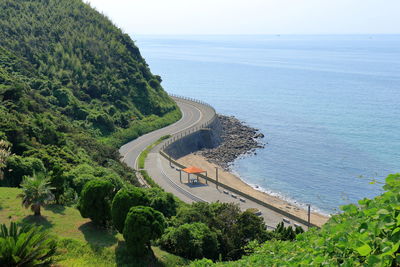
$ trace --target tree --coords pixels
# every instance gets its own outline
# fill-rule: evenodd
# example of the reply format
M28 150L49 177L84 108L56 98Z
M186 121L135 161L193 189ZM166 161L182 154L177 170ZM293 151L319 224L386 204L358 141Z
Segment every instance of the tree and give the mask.
M166 226L166 222L163 214L157 211L150 207L142 206L137 206L131 208L126 218L123 234L125 240L128 248L133 253L138 256L146 254L146 246L147 250L151 251L150 241L159 238L163 233Z
M94 223L98 225L105 226L110 222L111 218L111 202L114 195L114 188L110 181L104 180L96 179L90 181L86 183L81 193L78 205L78 209L84 218L90 218Z
M165 233L160 240L160 244L162 248L172 253L191 259L200 259L204 257L212 259L216 259L218 256L218 248L219 246L216 233L211 231L208 226L203 223L194 223L190 224L183 224L177 228L171 227L167 229Z
M3 178L3 169L6 165L6 162L7 158L11 155L10 148L10 144L3 140L0 140L0 180L4 179Z
M300 234L304 232L303 228L302 228L299 226L294 229L293 228L292 226L285 227L283 222L280 222L277 226L272 233L274 238L278 240L289 240L291 241L295 239L297 234Z
M177 204L173 195L170 193L165 192L157 188L152 188L147 191L150 201L150 206L154 209L160 211L166 217L170 217L176 215Z
M38 175L34 172L33 176L25 176L21 184L22 192L19 196L22 197L22 203L26 208L31 207L31 209L34 213L35 216L41 216L41 207L45 205L49 202L54 200L54 196L51 190L53 189L50 185L50 183L43 174Z
M12 155L7 159L6 163L6 167L7 171L4 174L4 180L2 181L2 185L7 186L14 187L18 187L22 181L24 176L31 176L35 173L45 173L46 171L42 161L40 159L33 157L24 157L16 155Z
M241 213L235 226L235 233L233 237L235 241L235 247L237 248L229 253L230 258L240 258L244 252L244 247L251 241L257 241L260 243L264 242L267 240L271 239L271 235L267 232L265 224L263 218L256 215L250 211L246 211Z
M149 199L147 195L144 190L144 189L131 186L131 187L121 189L115 196L113 200L111 209L112 213L112 219L114 227L121 233L123 233L124 226L127 215L131 207L136 206L145 206L149 204Z
M4 224L0 226L0 266L45 266L50 264L52 260L52 256L56 253L56 243L55 239L49 236L48 232L42 230L42 227L19 227L15 222L11 222L9 228Z
M188 206L180 207L176 216L171 219L172 224L177 228L184 224L191 224L197 222L201 222L208 226L209 229L217 235L219 245L218 252L224 260L234 260L240 258L244 252L243 247L253 240L266 240L271 238L269 234L266 232L263 219L248 212L242 212L237 204L231 203L204 203L198 202Z

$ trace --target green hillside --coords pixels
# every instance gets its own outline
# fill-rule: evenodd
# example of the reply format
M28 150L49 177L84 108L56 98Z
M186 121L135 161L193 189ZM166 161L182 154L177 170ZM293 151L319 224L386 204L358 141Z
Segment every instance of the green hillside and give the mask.
M384 187L385 193L373 199L364 199L359 201L358 205L353 204L342 207L343 213L332 217L321 229L313 229L305 233L298 235L296 241L292 242L284 241L269 241L259 246L255 245L254 251L249 255L236 262L229 262L214 264L208 260L196 261L191 266L306 266L400 266L400 174L388 175Z
M15 188L0 187L0 222L8 224L9 221L16 221L23 224L33 224L42 226L52 234L58 238L58 254L55 259L57 266L145 266L149 265L156 266L178 266L187 264L189 261L182 258L168 253L162 250L157 247L153 247L155 257L140 258L130 257L121 234L114 230L96 227L89 219L82 218L78 210L74 208L60 205L48 205L43 212L43 217L36 218L31 211L21 206L21 200L17 195L21 193L21 189Z
M119 160L118 149L120 145L145 133L176 121L181 115L179 110L160 85L161 77L152 74L133 41L105 17L80 0L0 0L0 138L10 143L13 156L8 159L4 177L0 184L4 186L18 186L23 176L45 171L52 177L52 185L57 188L57 202L73 202L85 181L95 177L106 177L117 183L120 178L136 184L136 178Z

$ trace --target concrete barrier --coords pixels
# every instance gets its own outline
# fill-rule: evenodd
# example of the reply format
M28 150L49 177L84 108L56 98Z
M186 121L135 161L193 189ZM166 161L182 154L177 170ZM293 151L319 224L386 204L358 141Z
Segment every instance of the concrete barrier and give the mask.
M214 115L209 121L200 126L188 130L184 132L178 133L164 143L159 152L162 156L171 161L175 165L182 169L187 167L175 161L176 159L205 147L215 147L221 141L220 137L221 127L217 119L216 113L214 108L208 104L204 102L190 98L174 95L171 96L198 103L205 105L213 109ZM260 200L254 197L222 183L218 181L218 186L230 191L232 193L245 198L267 208L304 225L308 226L308 221ZM201 174L198 176L216 185L216 180ZM310 223L309 227L314 227L321 228L314 224Z
M307 226L308 224L307 220L303 219L288 212L271 205L256 198L241 191L224 184L218 181L218 186L230 191L232 193L238 195L256 203L280 214L295 221ZM174 159L170 158L169 155L164 152L164 151L160 150L160 154L165 158L172 161L170 162L182 169L186 168L187 167L183 165L178 162ZM199 174L198 176L212 183L216 184L216 180L213 179L202 174ZM320 228L320 227L314 224L310 223L310 226Z

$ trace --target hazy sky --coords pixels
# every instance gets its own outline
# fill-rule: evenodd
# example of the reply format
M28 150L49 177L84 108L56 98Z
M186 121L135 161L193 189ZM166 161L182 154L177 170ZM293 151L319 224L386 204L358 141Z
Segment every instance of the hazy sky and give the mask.
M84 0L109 17L121 28L127 33L138 34L331 34L366 33L400 33L400 0Z

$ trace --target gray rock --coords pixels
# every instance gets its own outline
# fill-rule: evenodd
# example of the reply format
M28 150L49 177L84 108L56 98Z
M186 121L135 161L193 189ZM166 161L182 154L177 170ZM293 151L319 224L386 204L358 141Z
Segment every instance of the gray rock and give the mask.
M195 153L205 157L208 161L219 165L228 170L233 161L240 156L247 155L256 154L256 149L264 148L265 146L260 139L264 138L264 134L260 133L259 130L248 126L241 122L233 116L226 116L218 114L218 118L221 124L222 130L221 137L223 141L218 147L211 149L204 149Z

